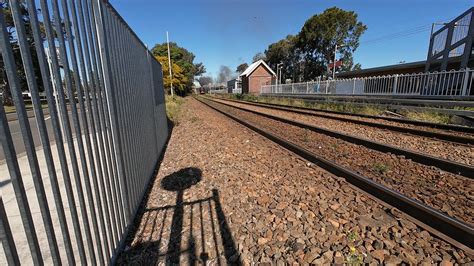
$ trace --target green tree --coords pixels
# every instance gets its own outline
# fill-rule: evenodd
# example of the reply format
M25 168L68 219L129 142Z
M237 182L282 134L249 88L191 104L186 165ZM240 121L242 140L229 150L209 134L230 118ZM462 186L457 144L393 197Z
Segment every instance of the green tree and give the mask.
M334 57L334 50L336 45L342 48L337 50L343 62L345 69L351 69L353 64L352 55L359 45L359 38L364 33L367 28L362 22L358 21L358 17L356 13L352 11L346 11L336 7L332 7L319 14L313 16L307 20L298 35L297 47L301 50L303 56L306 63L304 74L306 79L315 78L321 74L321 68L327 67ZM319 66L319 68L313 69L314 66Z
M178 64L172 61L172 80L169 75L169 71L168 56L154 56L160 62L162 66L163 76L163 80L164 86L168 93L170 93L171 83L172 81L174 91L179 95L183 96L187 93L188 85L189 80L184 71Z
M299 80L301 75L301 68L300 66L303 61L301 59L301 55L300 51L296 47L297 37L289 34L286 38L270 45L265 51L265 55L268 63L271 68L276 72L277 68L277 65L281 63L280 67L282 74L281 73L282 80L288 79L292 79L294 81Z
M254 55L253 60L252 62L256 62L260 60L266 60L265 54L260 52L258 52L258 53Z
M247 63L243 63L238 66L237 67L236 72L240 74L244 72L248 67L248 64Z
M196 76L199 76L206 72L205 68L202 63L194 63L195 55L191 52L184 48L179 46L175 42L170 42L170 54L172 65L176 64L180 68L182 73L186 78L186 83L183 92L186 93L190 92L194 81ZM166 57L166 64L168 64L168 54L167 43L161 44L156 44L151 51L155 57ZM163 68L163 72L166 74L167 72ZM163 65L164 62L160 61ZM173 65L173 69L175 68Z
M353 71L356 70L361 70L362 68L361 64L359 63L355 63L357 64L354 64L351 70Z

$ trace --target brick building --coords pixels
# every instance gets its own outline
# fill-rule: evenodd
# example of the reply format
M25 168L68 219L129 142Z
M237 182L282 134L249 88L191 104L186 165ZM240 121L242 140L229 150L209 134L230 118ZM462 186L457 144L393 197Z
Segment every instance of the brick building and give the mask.
M263 60L259 60L250 65L239 77L241 83L242 89L242 93L253 94L259 94L260 92L261 86L270 85L274 83L276 79L276 74Z

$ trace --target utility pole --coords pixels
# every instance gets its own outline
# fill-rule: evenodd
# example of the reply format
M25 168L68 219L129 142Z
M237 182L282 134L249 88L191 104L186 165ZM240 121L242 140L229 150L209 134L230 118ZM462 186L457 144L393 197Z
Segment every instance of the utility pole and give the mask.
M334 53L333 68L332 78L334 81L335 77L336 61L337 47L338 47L336 43Z
M172 75L172 68L170 55L170 51L169 40L168 31L166 31L167 41L168 54L169 68L170 84L171 97L172 96L174 96L173 86Z
M280 83L280 87L283 87L281 86L282 82L281 80L282 78L282 66L280 66L279 77Z
M277 73L276 82L276 88L278 91L278 84L280 76L279 75L279 70L281 73L280 69L280 65L284 64L281 62L277 64L277 71L276 75Z

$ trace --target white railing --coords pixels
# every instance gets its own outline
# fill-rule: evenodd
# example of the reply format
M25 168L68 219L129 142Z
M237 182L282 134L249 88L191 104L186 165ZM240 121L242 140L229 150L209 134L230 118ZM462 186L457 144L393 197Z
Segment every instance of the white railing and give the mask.
M238 88L236 88L232 90L232 93L235 94L241 94L242 92L242 88L240 87Z
M227 93L227 89L217 89L219 90L215 89L210 89L209 92L209 94L214 94L223 93Z
M261 87L261 93L288 94L327 94L350 95L397 95L438 96L469 96L473 88L474 70L468 69L426 73L406 74L359 78L330 80L288 84L268 85Z

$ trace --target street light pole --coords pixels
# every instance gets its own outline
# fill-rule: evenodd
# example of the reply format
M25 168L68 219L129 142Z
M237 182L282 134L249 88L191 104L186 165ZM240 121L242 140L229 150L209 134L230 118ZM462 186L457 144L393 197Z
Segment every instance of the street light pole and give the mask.
M167 41L168 56L169 66L170 85L171 96L174 96L173 86L172 75L172 69L170 55L170 51L169 40L168 31L166 31Z
M338 47L337 43L335 46L334 54L333 67L332 79L334 80L335 78L336 62L336 56L338 48L340 48L347 46L345 45L341 45Z
M277 73L276 82L276 88L278 91L278 84L280 76L279 75L279 70L281 73L280 66L280 65L284 64L281 62L277 64L277 71L276 75Z
M335 75L336 61L337 48L337 44L336 43L334 53L333 68L333 74L332 72L333 76L333 80L335 79Z

